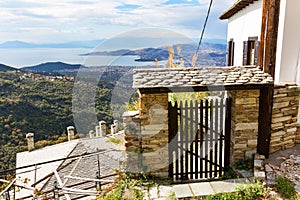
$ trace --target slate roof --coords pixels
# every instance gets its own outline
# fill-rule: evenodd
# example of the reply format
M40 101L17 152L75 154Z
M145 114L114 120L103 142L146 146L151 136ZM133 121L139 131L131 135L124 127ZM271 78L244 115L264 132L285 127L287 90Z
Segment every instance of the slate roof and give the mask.
M134 70L133 75L133 88L143 89L158 88L183 88L197 86L228 86L237 85L235 86L244 85L255 85L268 84L273 83L273 78L269 74L265 73L257 67L253 66L243 66L241 67L221 67L199 68L177 68L169 69L165 68L145 69L138 69Z
M69 143L76 144L68 155L59 155L59 151L55 151L57 144L45 148L52 149L51 153L46 156L52 161L52 156L56 154L62 157L68 158L69 157L97 152L100 153L84 156L82 158L70 159L60 162L59 165L51 166L43 165L39 166L37 172L47 170L48 174L43 173L43 176L37 176L37 181L45 179L36 185L36 187L43 192L51 191L54 187L54 181L57 180L54 174L49 171L50 170L56 169L60 177L66 188L67 188L96 191L95 182L88 182L81 180L66 178L66 176L95 179L98 168L98 156L100 163L100 171L101 177L115 172L114 170L119 168L119 162L125 160L125 155L122 149L117 145L107 141L108 137L100 137L96 138L85 138L59 144L61 148L65 147L69 152ZM71 199L83 199L85 195L79 194L70 194ZM36 150L35 156L36 155L40 154L42 157L44 149ZM35 151L24 153L27 154L27 158L30 159ZM120 133L113 137L117 137L122 138L124 134ZM52 198L53 192L48 193L48 197ZM17 174L17 176L25 177L24 174ZM105 179L109 179L113 180L113 176ZM64 199L63 195L60 199ZM59 192L62 196L62 191ZM34 171L30 172L34 174Z
M235 4L226 11L219 17L221 20L226 19L228 19L244 8L248 6L256 1L259 1L257 0L238 0Z

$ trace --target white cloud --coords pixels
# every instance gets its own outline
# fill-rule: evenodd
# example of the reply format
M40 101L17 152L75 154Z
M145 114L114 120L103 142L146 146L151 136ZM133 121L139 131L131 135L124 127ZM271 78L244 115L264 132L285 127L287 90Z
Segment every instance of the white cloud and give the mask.
M7 1L0 0L0 22L7 31L0 33L1 40L13 40L16 34L13 31L20 33L25 32L23 40L33 40L36 38L47 38L47 35L52 38L59 40L72 40L78 38L79 33L83 38L87 36L96 38L97 37L108 37L122 31L130 30L131 28L148 27L157 27L166 28L186 34L191 37L198 37L202 24L207 11L207 4L210 0L198 0L198 3L176 4L167 5L168 0L117 0L113 1L109 0L45 0L37 2L36 0L12 0L8 3ZM219 34L213 37L224 37L226 26L224 22L216 21L218 16L235 2L235 0L226 0L218 2L214 1L212 12L213 23ZM119 6L134 5L139 6L135 9L122 10ZM208 29L207 35L212 35L214 31ZM27 30L31 30L34 37L30 38L30 34ZM187 0L183 2L194 2L193 0ZM11 30L12 34L6 32ZM219 29L224 28L223 32ZM37 37L38 33L42 35Z

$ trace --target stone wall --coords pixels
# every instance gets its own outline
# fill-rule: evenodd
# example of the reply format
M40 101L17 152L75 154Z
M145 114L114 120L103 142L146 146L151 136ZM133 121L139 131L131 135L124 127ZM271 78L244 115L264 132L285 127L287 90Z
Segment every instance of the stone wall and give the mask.
M300 144L300 126L298 121L297 123L297 130L295 138L295 142L296 144Z
M129 169L133 172L140 172L142 171L148 173L157 174L161 176L168 176L168 94L141 94L139 101L140 113L138 118L133 119L132 123L127 124L131 124L131 128L127 126L125 138L126 142L126 149L128 157Z
M228 91L228 96L232 98L232 104L231 135L231 144L230 161L232 165L237 161L241 159L245 159L245 157L252 157L256 152L257 147L258 125L259 103L259 97L260 93L259 90L239 90L235 91Z
M132 118L127 122L125 138L126 140L126 151L128 156L129 170L133 172L141 172L152 173L164 176L168 176L168 93L164 94L141 94L139 105L139 115ZM239 160L248 157L252 157L257 151L258 128L259 106L259 102L260 90L237 90L235 91L228 91L228 96L232 98L231 139L231 144L230 161L232 165ZM294 146L296 142L300 140L299 130L297 132L297 119L300 95L300 87L294 86L275 86L274 93L272 117L272 125L270 147L270 153Z
M289 148L294 146L296 141L300 139L299 135L297 133L297 119L300 95L300 86L276 85L274 89L273 107L272 114L272 127L270 149L270 153L283 149Z

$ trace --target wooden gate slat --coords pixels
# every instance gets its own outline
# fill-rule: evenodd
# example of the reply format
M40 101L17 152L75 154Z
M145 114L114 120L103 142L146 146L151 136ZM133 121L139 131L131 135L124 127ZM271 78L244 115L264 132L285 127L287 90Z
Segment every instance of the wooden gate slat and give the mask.
M213 125L214 121L213 114L214 113L213 100L211 100L210 103L210 123L209 121L210 129L210 136L209 140L210 138L209 145L209 159L211 160L215 159L213 157L213 140L214 140L212 131L214 127ZM211 163L209 166L210 171L209 176L211 179L212 177L212 167L213 167Z
M220 103L220 137L219 154L219 161L220 165L219 172L219 176L223 175L222 174L223 168L223 150L222 147L223 149L224 134L223 136L224 132L224 123L223 112L225 108L224 109L224 104L223 102L225 101L221 100Z
M179 179L178 175L179 169L179 154L180 156L179 151L179 141L178 124L178 120L180 120L180 115L178 113L179 112L178 107L178 102L175 102L176 112L176 114L173 116L176 120L177 127L176 128L176 134L175 139L177 146L176 144L175 159L175 163L176 161L175 166L175 179L177 180ZM173 168L172 170L174 170Z
M214 170L214 177L217 177L218 173L217 175L218 170L217 169L217 165L219 162L218 153L219 137L218 138L219 134L218 130L219 124L219 119L218 112L219 114L218 103L219 105L218 99L215 100L214 111L215 119L214 126L215 124L214 131L214 155L215 153L214 157L215 161Z
M232 100L231 98L227 98L226 101L226 110L225 127L225 155L224 162L225 168L228 168L230 164L230 148L231 126L231 108Z
M204 130L203 132L204 128L203 124L204 120L203 122L204 115L203 108L203 100L201 100L200 105L200 152L201 150L200 155L201 155L200 160L200 178L203 178L203 158L205 153L203 144L204 140Z
M190 131L188 137L189 138L188 141L188 145L190 152L193 152L194 150L193 146L194 134L195 134L193 128L194 130L194 126L195 122L191 121L190 120L189 128L190 126ZM194 179L193 173L192 175L190 172L194 171L193 163L194 157L192 153L189 153L189 167L190 179ZM194 110L196 110L193 107L193 102L191 99L190 103L190 107L191 107L194 109L189 109L190 118L194 118Z
M184 179L188 179L188 171L189 173L188 166L189 168L188 162L189 158L188 160L188 150L189 136L188 138L189 132L189 122L188 117L189 115L188 110L189 112L188 105L188 101L185 101L185 123L184 134L185 142L184 146L185 150L184 152L185 166L184 165L185 172Z
M209 109L205 109L205 159L208 159L208 133L208 110ZM205 160L205 178L208 178L208 172L207 174L208 168L208 164ZM208 106L208 100L205 101L205 106L208 108L209 104Z
M195 126L196 135L195 136L195 144L194 142L195 147L195 151L199 156L199 135L200 133L198 121L198 111L199 107L197 99L195 102L195 119L196 123L194 124ZM198 156L195 156L195 166L194 170L197 172L198 172L199 169L198 168L199 165L198 164L199 161ZM199 173L195 173L195 179L198 179L198 174Z
M184 108L183 110L183 103L184 102L180 101L180 112L181 110L180 117L180 171L181 177L184 172L183 169L184 171L183 164L184 166L183 157L184 153L183 152L183 134L184 136L183 131L184 133L183 126L183 112Z
M168 121L169 131L168 138L169 144L172 139L175 124L174 123L174 116L173 118L171 117L174 113L173 112L174 109L170 101L168 104L168 115L169 123ZM172 177L173 175L172 170L173 172L173 153L174 149L173 148L169 146L169 152L168 150L169 160L169 177Z

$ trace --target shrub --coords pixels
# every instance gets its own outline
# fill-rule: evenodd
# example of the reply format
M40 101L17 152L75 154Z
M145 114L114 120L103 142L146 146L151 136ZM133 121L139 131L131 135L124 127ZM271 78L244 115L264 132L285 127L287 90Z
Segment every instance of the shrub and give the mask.
M234 167L239 170L247 170L247 171L253 168L253 160L251 158L247 158L244 160L240 160L235 163Z
M207 196L205 199L206 200L240 200L238 193L222 193L220 194L216 194Z
M282 176L278 176L275 180L275 185L279 192L286 198L290 199L294 196L295 192L295 188L293 184L286 178Z
M205 200L248 200L261 199L265 196L267 189L266 191L266 187L259 182L255 182L257 183L251 184L240 185L236 188L237 190L237 192L229 193L225 193L210 195L206 197L205 196Z
M241 185L237 187L238 192L240 197L243 197L240 199L247 200L258 199L262 197L266 194L266 187L259 182L255 182L257 183Z

